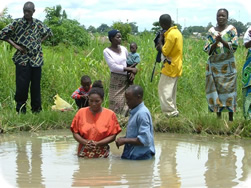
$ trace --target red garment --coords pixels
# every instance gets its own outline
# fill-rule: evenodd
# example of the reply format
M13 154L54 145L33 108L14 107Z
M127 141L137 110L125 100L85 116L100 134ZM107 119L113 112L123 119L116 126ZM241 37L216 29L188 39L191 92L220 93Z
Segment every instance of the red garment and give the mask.
M90 110L90 107L85 107L87 108L82 108L78 111L73 120L71 126L71 131L74 133L79 133L83 138L88 140L99 141L107 137L112 135L116 135L121 132L121 129L117 119L116 115L112 110L105 108L102 109L102 111L94 116ZM83 145L79 144L78 151L78 155Z
M110 152L110 148L109 145L105 145L107 146L99 146L94 149L86 149L83 145L82 148L81 147L80 151L78 155L79 157L90 158L106 158L108 157Z
M87 95L86 94L88 95L92 87L91 85L88 91L85 91L82 85L81 87L80 87L76 90L75 90L71 96L73 99L81 99L82 94L83 95Z

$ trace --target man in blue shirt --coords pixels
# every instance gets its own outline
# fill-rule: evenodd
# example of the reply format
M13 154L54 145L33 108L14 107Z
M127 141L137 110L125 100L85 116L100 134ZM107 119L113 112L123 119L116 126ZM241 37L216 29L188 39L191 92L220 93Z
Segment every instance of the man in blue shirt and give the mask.
M135 85L131 85L126 91L125 96L127 105L131 109L130 113L130 117L127 128L126 135L125 137L121 137L116 140L117 147L124 145L124 150L122 156L123 159L132 159L136 160L147 159L151 159L155 154L155 149L153 135L153 128L151 114L147 108L144 104L143 99L143 89L139 86Z

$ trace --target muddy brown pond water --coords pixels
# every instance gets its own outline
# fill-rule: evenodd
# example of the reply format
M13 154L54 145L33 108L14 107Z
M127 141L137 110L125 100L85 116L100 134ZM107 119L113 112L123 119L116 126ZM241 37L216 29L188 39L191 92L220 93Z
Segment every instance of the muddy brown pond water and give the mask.
M217 138L212 136L208 137L204 137L200 135L187 135L164 133L155 133L155 140L156 154L154 160L138 161L122 160L120 157L123 148L117 149L114 143L110 144L111 148L111 154L109 158L105 159L83 159L76 156L77 143L72 137L70 130L58 130L56 131L47 131L36 133L5 134L0 136L0 187L9 187L32 188L43 187L54 188L58 187L62 188L75 187L144 187L194 187L250 187L251 183L251 139ZM119 136L124 135L123 131Z

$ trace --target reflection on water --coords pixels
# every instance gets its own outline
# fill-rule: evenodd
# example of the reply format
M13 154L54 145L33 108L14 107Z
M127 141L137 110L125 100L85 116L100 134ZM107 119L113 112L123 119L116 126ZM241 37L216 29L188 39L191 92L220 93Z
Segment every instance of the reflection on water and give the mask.
M117 149L114 143L111 144L112 155L107 159L83 159L76 156L77 143L72 137L70 131L65 130L63 131L46 131L42 133L23 133L12 135L0 135L0 173L8 183L14 187L111 187L197 187L247 187L250 182L251 169L250 140L229 140L210 138L194 135L187 135L155 133L155 137L156 155L154 160L140 161L121 160L120 157L123 148Z

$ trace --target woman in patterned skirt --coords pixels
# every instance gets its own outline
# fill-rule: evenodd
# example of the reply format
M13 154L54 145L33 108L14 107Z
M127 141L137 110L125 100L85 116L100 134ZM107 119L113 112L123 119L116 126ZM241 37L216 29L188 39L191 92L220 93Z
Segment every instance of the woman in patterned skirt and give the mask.
M115 113L119 114L126 115L128 111L128 108L125 102L125 91L128 86L127 73L128 72L130 72L130 78L131 82L134 78L134 77L137 72L136 68L127 67L127 63L126 62L128 54L128 53L127 49L123 46L121 44L121 33L117 30L112 30L108 32L108 37L111 43L110 47L105 48L103 52L104 56L105 59L110 69L111 74L109 90L109 109L113 110Z
M216 112L218 117L221 118L221 112L225 111L229 111L229 121L233 121L233 114L236 109L236 103L237 91L236 87L237 75L234 53L238 46L238 37L236 28L232 25L228 25L228 11L225 9L219 9L217 12L217 26L209 29L206 43L204 47L204 51L208 53L209 56L206 67L206 94L209 110L212 112Z

